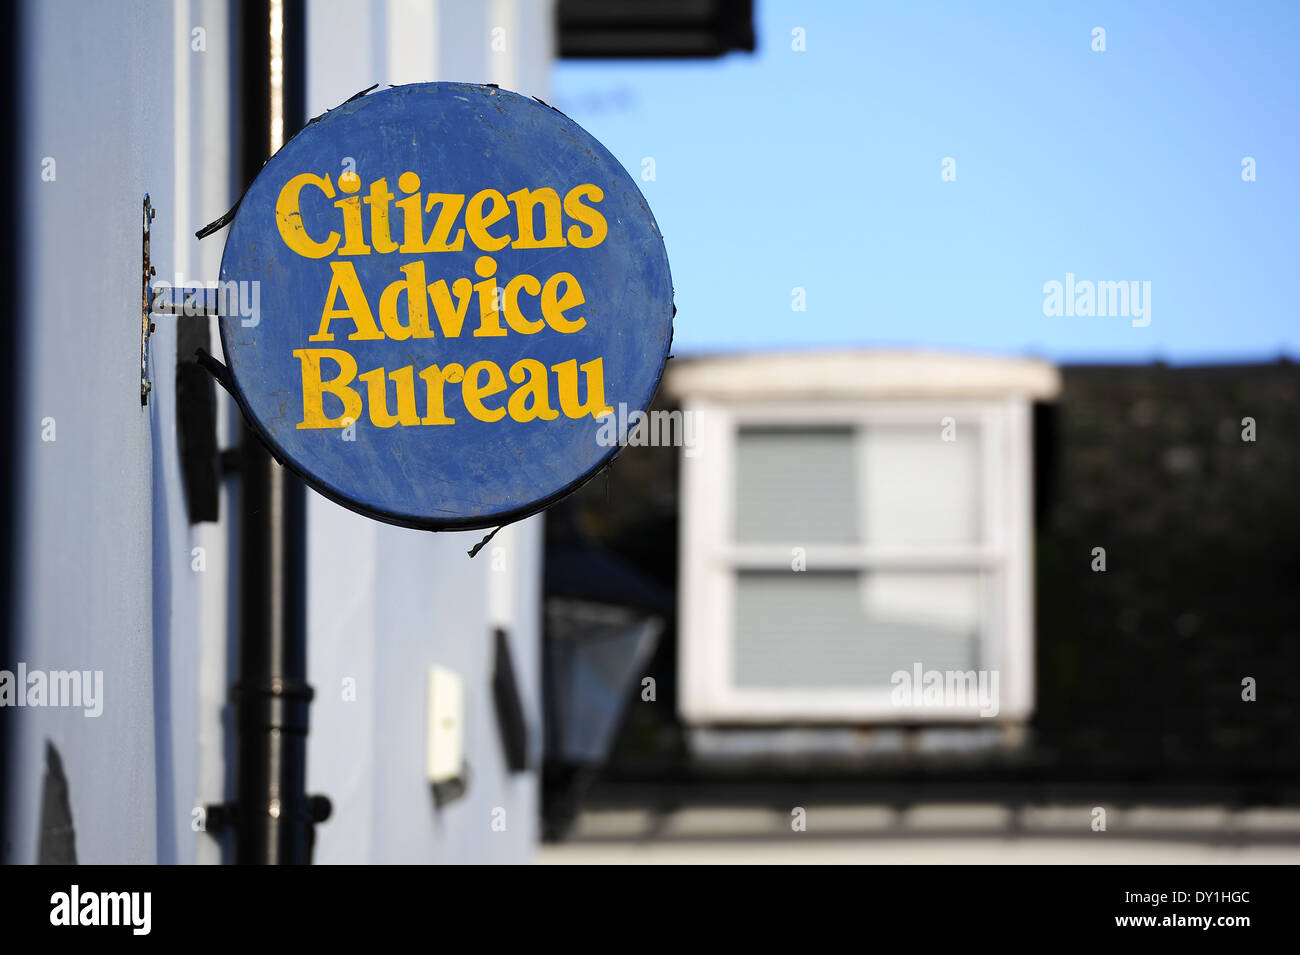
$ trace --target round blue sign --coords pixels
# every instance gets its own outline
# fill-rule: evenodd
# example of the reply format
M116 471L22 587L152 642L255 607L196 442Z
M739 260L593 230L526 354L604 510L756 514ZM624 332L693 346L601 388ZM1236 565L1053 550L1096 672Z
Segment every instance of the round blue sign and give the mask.
M437 82L391 88L350 101L310 124L270 159L240 202L224 248L220 280L229 301L237 295L241 308L224 307L219 326L225 355L244 414L279 459L324 495L354 510L391 523L438 530L496 526L539 510L589 479L618 452L629 416L646 409L657 387L671 345L674 305L667 256L656 223L635 182L604 147L569 118L537 101L493 87Z

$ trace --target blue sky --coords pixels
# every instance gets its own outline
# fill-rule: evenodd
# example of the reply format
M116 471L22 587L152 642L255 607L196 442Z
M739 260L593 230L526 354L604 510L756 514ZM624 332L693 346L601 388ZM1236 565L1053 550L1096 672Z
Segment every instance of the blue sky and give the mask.
M756 13L759 51L710 61L561 62L554 75L554 102L605 144L638 179L665 236L676 289L676 354L723 350L852 345L940 347L1068 360L1194 362L1300 356L1300 3L880 3L759 1ZM1151 282L1151 323L1135 328L1127 317L1045 317L1043 285L1070 272L1079 280ZM1257 181L1242 181L1242 159L1255 159ZM956 182L940 179L944 157L955 159ZM1092 30L1105 28L1106 52L1093 52ZM806 311L791 310L795 287L806 289ZM791 50L793 29L805 30L806 52ZM656 180L642 181L644 157L654 158Z

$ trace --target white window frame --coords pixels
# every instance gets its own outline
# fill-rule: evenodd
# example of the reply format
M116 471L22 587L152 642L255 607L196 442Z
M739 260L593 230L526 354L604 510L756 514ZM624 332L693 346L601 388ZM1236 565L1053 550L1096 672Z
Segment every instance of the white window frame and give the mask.
M682 409L696 416L698 438L694 454L682 456L679 627L679 708L689 723L834 723L857 722L892 723L981 720L978 707L899 707L890 702L890 689L850 690L827 688L738 688L732 684L734 577L738 568L791 568L791 545L805 547L808 571L976 567L986 572L980 668L999 671L999 713L985 722L1014 722L1026 719L1033 709L1031 411L1027 397L858 400L804 399L776 401L685 398ZM735 445L739 428L760 426L855 427L900 423L933 426L938 441L943 417L954 418L959 442L963 426L981 429L980 500L983 538L977 546L878 549L862 544L743 544L733 539Z

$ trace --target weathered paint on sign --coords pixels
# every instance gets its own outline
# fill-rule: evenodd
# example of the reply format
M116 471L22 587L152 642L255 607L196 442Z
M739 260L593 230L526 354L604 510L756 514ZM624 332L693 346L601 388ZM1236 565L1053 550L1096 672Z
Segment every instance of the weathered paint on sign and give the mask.
M257 283L257 315L225 314L220 321L222 342L244 412L279 457L322 493L352 509L392 523L435 529L496 526L543 508L597 472L619 449L605 423L617 408L646 409L662 374L672 337L672 289L666 253L656 223L634 181L606 149L570 119L537 101L491 87L437 82L392 88L351 101L307 126L267 163L239 205L224 249L222 283Z

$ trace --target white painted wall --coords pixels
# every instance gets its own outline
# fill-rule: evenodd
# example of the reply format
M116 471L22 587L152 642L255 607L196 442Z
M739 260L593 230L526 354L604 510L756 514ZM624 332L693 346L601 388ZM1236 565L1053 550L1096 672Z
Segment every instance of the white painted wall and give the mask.
M224 645L224 534L219 526L191 529L180 484L174 419L175 319L158 319L152 342L153 393L143 409L139 397L141 202L147 191L159 210L152 232L152 258L160 277L209 271L220 248L198 250L191 236L199 218L224 212L230 197L224 137L227 126L226 16L220 3L158 1L108 5L53 0L23 4L24 127L17 139L27 267L23 279L28 305L19 359L23 381L15 428L19 432L21 524L14 529L18 576L14 625L16 658L34 669L103 670L105 707L97 719L69 709L6 709L0 716L15 730L9 861L36 861L46 741L59 749L67 776L79 862L192 862L201 837L190 828L199 775L199 753L212 734L200 724L199 669L203 646ZM191 50L190 21L206 25L206 52ZM207 547L205 574L191 570L193 547ZM42 181L43 158L55 159L55 181ZM55 441L43 441L41 421L55 421Z

